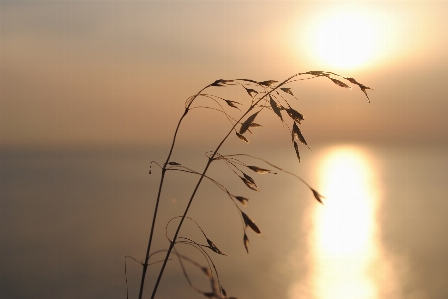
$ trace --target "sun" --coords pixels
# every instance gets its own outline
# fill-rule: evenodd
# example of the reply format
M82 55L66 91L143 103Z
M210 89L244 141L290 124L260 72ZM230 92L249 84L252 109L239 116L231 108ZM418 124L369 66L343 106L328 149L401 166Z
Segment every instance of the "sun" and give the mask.
M313 21L308 28L307 40L306 44L312 58L318 61L321 65L343 70L359 68L367 66L375 62L381 54L382 33L384 28L380 17L373 12L352 7L345 7L334 8L322 14Z
M352 68L367 62L374 54L374 39L372 38L375 34L374 24L358 15L354 15L349 13L335 15L323 23L317 31L314 43L318 56L328 64L334 66L342 68Z

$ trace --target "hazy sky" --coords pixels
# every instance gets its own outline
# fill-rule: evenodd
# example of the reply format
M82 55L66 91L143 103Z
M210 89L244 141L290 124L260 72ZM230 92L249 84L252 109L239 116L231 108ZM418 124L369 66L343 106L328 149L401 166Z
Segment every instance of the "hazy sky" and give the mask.
M307 117L302 129L313 142L331 139L361 141L446 142L447 138L448 50L448 3L424 1L323 2L279 1L1 1L0 18L0 85L0 135L2 147L57 147L99 145L144 145L167 142L182 111L185 99L218 78L251 78L259 81L271 79L282 80L295 73L311 70L328 70L352 77L375 90L369 93L372 100L370 106L358 88L349 91L338 87L325 79L304 82L291 86L300 99L297 108ZM198 110L191 118L190 140L201 139L201 133L210 125L228 125L215 112ZM272 117L265 119L266 123L278 121Z

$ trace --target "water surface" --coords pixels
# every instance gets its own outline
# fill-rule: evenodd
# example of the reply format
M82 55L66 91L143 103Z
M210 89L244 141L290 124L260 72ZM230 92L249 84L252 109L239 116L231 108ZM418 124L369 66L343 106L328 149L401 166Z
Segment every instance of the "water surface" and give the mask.
M324 206L318 204L308 189L296 179L283 174L271 175L251 174L262 192L249 191L239 179L229 175L227 168L215 166L210 173L236 193L250 198L249 206L243 210L253 218L262 231L263 238L248 231L250 241L249 256L244 249L242 228L238 213L233 204L212 183L202 185L190 214L205 230L207 234L228 257L213 256L223 284L229 294L241 298L391 298L448 298L448 270L447 209L448 153L444 147L396 147L335 144L317 147L297 166L293 153L266 149L264 157L301 176L325 195ZM165 152L152 149L136 150L103 149L88 151L1 151L0 194L1 247L0 298L125 298L124 255L130 255L139 260L143 259L158 180L157 168L148 174L150 160L163 161ZM173 173L167 180L156 242L156 250L166 246L164 225L172 217L181 214L196 178ZM172 262L160 288L160 298L201 298L189 288L177 264ZM137 296L140 270L138 263L129 263L128 275L131 298ZM203 154L196 156L184 150L183 164L199 169L204 165ZM203 242L200 232L190 222L182 233ZM199 286L208 288L195 269L190 269L192 277ZM149 288L154 279L155 267L147 278ZM189 248L179 248L189 253Z

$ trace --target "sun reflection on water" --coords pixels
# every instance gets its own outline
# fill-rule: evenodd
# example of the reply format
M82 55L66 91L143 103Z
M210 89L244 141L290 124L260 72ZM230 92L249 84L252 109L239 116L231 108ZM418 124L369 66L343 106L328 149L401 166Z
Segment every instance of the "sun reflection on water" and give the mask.
M322 161L319 169L320 177L320 184L319 188L328 199L325 203L325 207L319 207L314 210L314 233L312 237L313 255L313 276L314 288L317 298L342 298L347 299L378 298L376 284L369 272L377 258L376 222L375 217L378 204L378 197L375 190L374 171L369 158L365 152L355 148L337 148L326 154Z
M310 222L312 231L309 236L309 270L306 280L299 283L292 288L291 299L302 298L323 299L329 298L336 299L377 299L390 292L386 289L393 281L393 272L388 261L382 251L378 236L377 215L379 207L379 186L376 181L377 170L375 162L366 150L355 147L344 146L332 148L319 158L318 176L319 180L317 188L326 198L323 206L312 206Z

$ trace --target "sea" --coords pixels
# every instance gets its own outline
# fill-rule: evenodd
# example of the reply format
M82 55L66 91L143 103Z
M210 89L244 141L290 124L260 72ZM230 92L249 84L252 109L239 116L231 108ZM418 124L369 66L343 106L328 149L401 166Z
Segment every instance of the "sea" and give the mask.
M207 177L199 187L180 233L176 247L179 256L171 255L155 298L205 298L202 293L211 292L218 282L229 297L252 299L271 298L300 299L444 299L448 298L448 151L446 145L371 145L352 143L330 143L316 146L304 154L299 163L292 147L287 150L273 147L264 150L262 157L222 154L222 158L213 162ZM0 157L0 298L11 299L77 298L90 299L137 298L142 270L161 174L160 166L165 162L168 147L128 148L105 147L79 150L33 149L1 149ZM185 148L177 152L164 181L156 224L149 269L145 285L145 298L149 298L167 248L199 177L207 159L206 153L193 154L194 149ZM253 179L258 191L250 189L241 178L244 174ZM257 233L242 217L244 212L262 233ZM219 254L206 247L208 238L224 254ZM255 166L271 171L263 174L254 172L246 166ZM246 207L227 194L248 198ZM201 267L211 267L213 282ZM244 234L248 240L246 251ZM316 190L322 197L313 195Z

